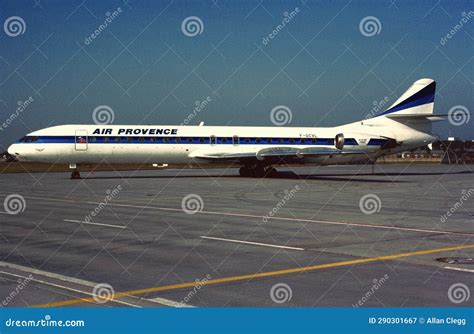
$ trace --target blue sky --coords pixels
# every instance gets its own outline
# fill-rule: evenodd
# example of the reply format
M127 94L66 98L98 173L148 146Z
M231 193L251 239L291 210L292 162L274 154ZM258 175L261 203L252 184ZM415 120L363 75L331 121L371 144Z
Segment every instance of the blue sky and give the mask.
M210 125L273 125L270 118L271 109L279 105L287 106L292 112L291 126L332 126L359 120L369 114L375 102L387 100L390 105L417 79L429 76L438 82L435 112L445 114L454 106L462 106L474 112L473 90L474 16L445 43L440 42L474 7L472 1L264 1L92 1L0 0L0 44L0 124L14 113L19 101L33 100L18 117L0 132L0 150L30 131L54 125L73 123L93 123L93 110L100 105L110 106L114 113L114 124L180 124L193 111L196 101L211 100L190 124L204 121ZM445 138L448 134L473 139L474 117L462 126L455 126L447 122L436 125L435 132ZM8 36L3 23L13 15L23 19L25 29L17 36ZM182 29L182 21L191 16L197 16L202 23L196 36L187 36ZM364 36L359 27L360 21L371 15L380 22L373 36ZM262 42L297 6L299 10L272 39ZM119 6L121 10L94 39L85 42Z

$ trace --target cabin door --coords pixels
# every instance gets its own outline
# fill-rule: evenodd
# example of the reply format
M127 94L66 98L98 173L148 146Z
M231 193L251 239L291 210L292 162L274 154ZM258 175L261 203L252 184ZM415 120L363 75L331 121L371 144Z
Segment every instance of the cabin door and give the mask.
M86 151L88 147L88 138L87 131L85 130L76 130L75 135L75 150L78 151Z

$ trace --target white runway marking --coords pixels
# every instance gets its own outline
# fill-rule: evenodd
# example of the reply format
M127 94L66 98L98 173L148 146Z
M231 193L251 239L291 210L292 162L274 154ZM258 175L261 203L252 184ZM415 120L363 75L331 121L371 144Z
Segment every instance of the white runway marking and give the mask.
M80 290L65 286L33 278L29 278L29 277L11 273L2 271L0 271L0 274L4 274L12 276L30 280L42 284L55 287L66 290L86 295L91 296L95 296L91 293L83 290ZM122 301L117 299L115 299L111 302L114 302L125 305L133 307L140 307L140 306Z
M162 298L158 297L150 299L146 299L151 302L154 302L160 304L178 308L192 308L196 306L193 306L188 304L184 304L179 302L176 302Z
M63 281L93 288L98 284L93 282L49 272L27 267L6 262L0 261L0 267L4 267L32 274L51 278ZM173 307L194 307L191 305L184 305L178 302L162 298L147 299L134 296L127 296L140 302L141 299L158 304ZM94 296L92 293L53 283L33 278L32 280L42 284L53 286L75 292L90 296ZM141 307L141 306L123 301L118 299L114 299L113 302L134 307ZM29 277L1 271L0 272L1 273L25 279Z
M98 223L88 222L76 220L67 219L63 219L63 221L70 222L72 222L82 224L96 225L100 226L116 228L125 229L128 227L123 226L107 224Z
M236 243L247 244L261 246L277 248L295 250L303 251L304 249L302 248L285 246L277 245L262 243L252 242L240 240L230 239L221 238L213 237L201 236L201 238L206 239L214 240L231 242Z
M472 269L459 268L455 267L443 267L446 269L459 271L471 273L474 273L474 270Z
M290 221L314 223L321 224L350 226L364 228L386 229L407 231L440 234L444 234L459 235L473 237L474 233L466 233L455 231L432 230L428 229L422 229L406 227L389 226L381 225L367 224L333 221L327 221L308 219L285 217L267 217L268 220L275 220ZM122 207L129 207L133 208L155 210L177 212L183 212L182 208L172 208L149 206L112 203L108 203L109 206ZM206 211L202 210L195 213L198 214L216 215L253 218L262 219L264 216L248 214L231 213L211 211ZM45 198L26 196L24 198L47 201L67 202L76 204L81 203L80 201L51 198ZM97 205L100 203L87 201L86 203Z

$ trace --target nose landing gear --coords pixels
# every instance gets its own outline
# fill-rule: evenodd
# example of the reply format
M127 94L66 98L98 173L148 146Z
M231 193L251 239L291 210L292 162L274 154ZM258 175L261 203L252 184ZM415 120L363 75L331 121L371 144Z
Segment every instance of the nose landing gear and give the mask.
M75 164L71 164L70 163L69 168L73 170L71 174L71 179L81 179L80 173L77 169L77 165Z
M76 171L73 171L71 174L71 179L81 179L80 172Z

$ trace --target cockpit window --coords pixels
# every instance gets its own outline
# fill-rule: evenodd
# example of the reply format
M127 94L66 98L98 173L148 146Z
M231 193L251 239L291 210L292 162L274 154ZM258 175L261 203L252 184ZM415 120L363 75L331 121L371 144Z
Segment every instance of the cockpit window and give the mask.
M26 136L22 138L18 141L21 142L28 143L32 143L38 141L39 137L37 136Z

